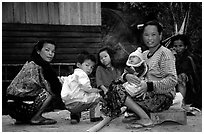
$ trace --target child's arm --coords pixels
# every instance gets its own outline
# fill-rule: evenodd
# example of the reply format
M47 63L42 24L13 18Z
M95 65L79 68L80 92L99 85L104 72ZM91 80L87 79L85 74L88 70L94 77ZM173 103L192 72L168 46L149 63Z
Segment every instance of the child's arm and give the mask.
M104 85L102 85L101 84L100 89L104 90L103 91L105 95L108 91L108 90Z

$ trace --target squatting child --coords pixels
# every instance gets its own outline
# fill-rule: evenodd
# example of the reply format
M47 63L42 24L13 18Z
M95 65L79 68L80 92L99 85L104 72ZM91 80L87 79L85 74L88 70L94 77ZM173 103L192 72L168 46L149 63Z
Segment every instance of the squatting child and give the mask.
M96 88L92 88L90 81L89 76L92 72L93 71L96 60L94 56L85 51L83 51L78 55L76 64L77 68L75 69L73 74L68 76L69 77L62 77L63 84L61 93L61 97L66 107L71 113L71 124L75 124L80 122L81 112L87 109L90 109L90 121L93 122L99 121L103 119L101 116L99 104L100 98L99 90Z

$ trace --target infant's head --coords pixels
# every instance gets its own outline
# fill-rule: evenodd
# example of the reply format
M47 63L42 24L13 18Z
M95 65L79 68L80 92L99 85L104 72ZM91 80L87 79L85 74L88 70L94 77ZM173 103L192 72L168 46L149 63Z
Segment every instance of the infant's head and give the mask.
M132 66L137 67L141 65L144 61L143 54L141 48L142 47L138 47L136 51L135 51L130 54L126 63L127 66Z

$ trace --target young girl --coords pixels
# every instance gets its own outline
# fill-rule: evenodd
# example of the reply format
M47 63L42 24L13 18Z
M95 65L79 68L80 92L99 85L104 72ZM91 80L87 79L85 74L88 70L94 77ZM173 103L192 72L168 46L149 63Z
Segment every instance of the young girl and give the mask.
M112 62L114 57L115 51L108 47L105 47L100 50L99 49L98 58L98 66L96 70L96 83L98 88L102 90L102 97L108 90L109 86L113 80L116 80L121 75L121 71L115 68Z
M100 97L99 90L96 88L92 88L91 85L89 77L88 77L92 72L96 61L94 56L89 54L88 52L84 51L78 55L76 64L77 68L75 69L73 74L63 78L64 80L63 86L62 88L61 95L62 99L65 104L66 108L71 112L71 124L74 124L79 123L81 114L81 112L91 107L90 112L90 121L93 122L99 121L103 119L100 115L99 103Z

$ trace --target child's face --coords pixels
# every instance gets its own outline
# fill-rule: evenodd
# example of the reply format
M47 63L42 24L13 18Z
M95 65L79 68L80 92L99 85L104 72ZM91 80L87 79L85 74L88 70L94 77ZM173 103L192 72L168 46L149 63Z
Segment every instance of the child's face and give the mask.
M89 60L85 60L82 64L78 63L77 66L81 69L88 75L90 75L92 72L95 64L96 63L92 61L88 59Z
M135 65L141 62L141 59L137 56L130 56L129 59L129 64Z
M109 67L111 63L111 59L108 53L106 52L108 51L102 51L101 53L100 51L100 55L99 53L101 63L107 67L108 65Z

